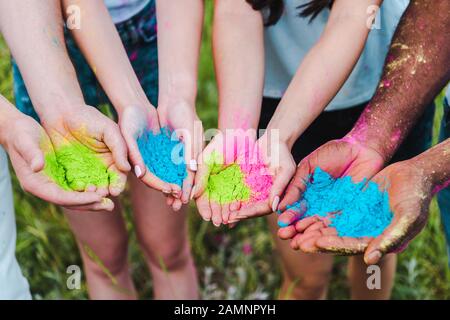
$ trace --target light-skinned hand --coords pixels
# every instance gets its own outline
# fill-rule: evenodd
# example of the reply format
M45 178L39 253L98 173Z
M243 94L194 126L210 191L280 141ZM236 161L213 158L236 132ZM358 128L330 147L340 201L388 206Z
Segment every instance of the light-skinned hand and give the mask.
M19 115L14 118L9 120L6 126L2 132L4 132L2 141L9 156L17 177L23 189L28 192L46 201L72 209L77 210L95 211L112 210L114 206L112 201L103 197L103 195L93 191L88 191L80 192L63 190L44 173L45 161L43 146L51 149L44 152L54 152L49 138L41 126L33 118L23 115Z
M105 196L109 195L114 196L118 196L125 188L127 172L131 169L127 159L127 148L117 124L94 108L86 105L81 105L70 108L65 108L58 112L53 110L44 114L40 114L41 123L49 137L56 151L61 146L73 143L80 143L90 149L101 159L108 169L108 172L116 174L119 178L115 182L110 184L107 188L91 186L86 186L78 185L76 191L83 191L87 189L97 192Z

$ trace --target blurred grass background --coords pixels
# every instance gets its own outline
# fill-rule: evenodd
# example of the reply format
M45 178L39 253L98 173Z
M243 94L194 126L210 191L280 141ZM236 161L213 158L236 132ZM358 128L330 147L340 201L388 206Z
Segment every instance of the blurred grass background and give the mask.
M200 220L195 208L190 207L189 222L192 248L201 282L202 297L206 299L257 299L276 298L281 281L279 262L264 218L243 222L236 229L217 228ZM68 290L66 284L67 276L66 270L69 265L82 265L76 244L65 219L58 208L24 193L13 176L16 214L18 229L17 256L25 276L29 280L34 299L87 299L85 283L81 290ZM413 241L406 251L400 254L393 294L393 299L450 299L450 271L447 267L447 260L445 242L436 201L431 204L430 218L425 230ZM198 101L197 108L206 129L216 127L217 117L217 96L212 59L211 41L212 2L208 1L200 63ZM130 234L130 259L133 276L141 297L146 298L151 297L151 280L140 252L131 222L129 205L125 204L125 208ZM349 299L349 290L346 277L346 258L338 257L334 266L329 295L330 299ZM13 102L11 66L8 51L2 39L0 39L0 93ZM442 114L442 96L436 100L438 104L434 128L435 143Z

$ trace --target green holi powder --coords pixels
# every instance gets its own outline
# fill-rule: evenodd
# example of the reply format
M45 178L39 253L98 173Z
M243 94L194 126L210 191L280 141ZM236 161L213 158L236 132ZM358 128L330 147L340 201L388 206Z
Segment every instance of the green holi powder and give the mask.
M109 172L107 167L94 151L79 143L72 143L60 147L53 153L47 153L45 157L46 164L45 169L46 174L61 187L66 190L75 190L79 191L83 190L90 185L94 185L97 187L108 187L109 184L115 183L119 180L117 173L113 172Z
M235 163L223 168L222 161L218 161L222 158L216 152L212 152L210 160L206 162L210 167L211 172L208 180L207 187L208 197L219 204L224 204L231 203L235 201L247 201L250 199L251 191L245 183L244 174L243 174L239 165Z

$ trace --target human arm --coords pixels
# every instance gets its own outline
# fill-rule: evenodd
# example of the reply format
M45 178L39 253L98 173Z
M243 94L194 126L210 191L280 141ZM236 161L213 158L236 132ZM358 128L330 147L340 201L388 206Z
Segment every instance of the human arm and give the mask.
M305 186L303 181L313 172L316 167L320 167L337 177L350 174L356 181L374 176L392 156L396 149L425 108L450 79L450 69L441 67L450 64L450 41L449 34L441 31L449 29L448 15L450 11L450 4L446 1L418 1L411 2L400 22L394 37L380 84L373 99L363 113L352 131L343 139L327 143L302 161L282 203L282 208L300 198ZM280 224L289 226L279 230L280 238L287 239L298 237L306 230L303 226L306 221L295 223L298 218L295 213L288 210L280 216ZM344 243L341 241L333 247L336 252L343 251L352 246L356 247L359 243L356 239ZM315 245L299 247L308 251L319 249ZM291 241L293 248L299 248L298 241ZM366 244L355 252L367 247Z
M76 73L65 48L63 34L61 10L59 1L51 1L39 2L27 0L14 2L2 0L0 4L0 28L24 79L29 94L43 126L57 151L63 146L79 143L86 147L101 160L108 169L108 174L119 177L103 189L104 194L118 195L124 188L126 179L125 172L130 169L127 159L127 151L117 125L92 107L85 105L82 93L76 77ZM74 187L79 191L89 186L76 183Z
M113 206L111 200L104 198L99 194L95 192L78 192L65 190L61 188L45 174L45 161L44 146L51 146L49 139L45 132L35 120L21 113L11 104L4 97L0 95L0 143L8 153L17 177L23 189L28 192L40 198L49 202L71 208L86 210L111 210ZM48 154L53 152L50 147L45 152Z

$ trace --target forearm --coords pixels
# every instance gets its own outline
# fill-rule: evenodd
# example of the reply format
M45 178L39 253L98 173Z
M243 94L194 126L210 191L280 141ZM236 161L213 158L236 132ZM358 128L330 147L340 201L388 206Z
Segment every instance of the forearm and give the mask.
M365 110L349 136L361 141L377 150L387 161L391 158L397 148L407 135L424 110L450 79L450 32L450 22L448 18L450 14L450 2L446 0L412 1L401 20L393 39L380 84L372 100Z
M162 106L168 106L181 101L187 102L191 106L195 106L195 101L197 93L197 73L202 31L204 10L203 5L203 0L181 0L175 1L157 0L158 42L159 86L159 104Z
M215 0L215 12L213 28L213 45L215 66L219 93L219 129L256 129L259 121L262 99L264 72L264 51L263 22L261 13L252 9L245 1L223 0Z
M98 0L93 1L79 0L63 0L64 9L74 4L79 7L82 13L82 28L71 30L73 36L89 64L94 71L96 76L119 115L123 109L130 106L147 106L151 105L146 96L132 67L117 31L107 9L102 1Z
M440 191L441 189L450 185L450 139L448 139L421 154L409 160L419 169L431 185L434 193Z
M77 80L75 71L65 48L63 36L62 19L59 1L54 0L44 1L25 0L21 1L0 0L0 12L1 30L14 58L18 65L35 108L39 115L48 114L57 115L61 111L85 103Z
M16 118L20 116L20 112L5 98L1 95L0 96L0 145L7 147L6 146L6 140L8 132L7 131L7 125L11 123Z
M370 30L367 24L367 6L371 4L377 4L377 1L363 1L356 6L351 7L351 12L347 1L334 3L329 20L322 36L318 42L305 57L297 71L281 101L267 129L277 129L280 133L280 139L285 142L291 147L298 138L324 109L338 92L352 71L362 52Z

